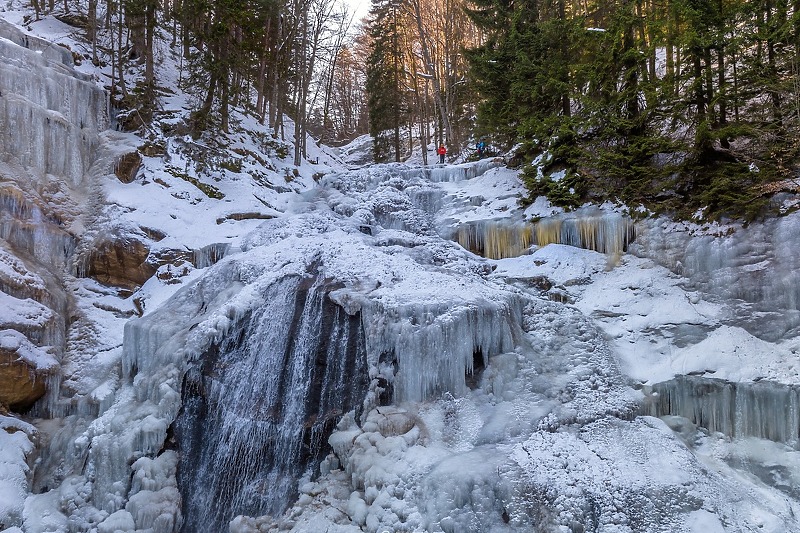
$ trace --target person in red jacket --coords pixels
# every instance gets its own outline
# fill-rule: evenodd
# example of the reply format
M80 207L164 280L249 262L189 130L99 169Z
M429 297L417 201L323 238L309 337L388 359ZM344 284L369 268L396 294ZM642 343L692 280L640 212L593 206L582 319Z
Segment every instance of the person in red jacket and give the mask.
M439 163L444 165L445 161L445 156L447 152L447 150L444 144L440 144L436 152L439 156Z

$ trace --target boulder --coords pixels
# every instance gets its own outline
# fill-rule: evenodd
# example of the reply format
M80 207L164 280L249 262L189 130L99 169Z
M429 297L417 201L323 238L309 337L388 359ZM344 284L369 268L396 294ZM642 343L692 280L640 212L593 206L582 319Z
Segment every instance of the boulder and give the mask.
M116 162L115 169L115 174L120 181L127 184L133 182L135 179L142 162L142 156L137 152L130 152L125 154Z
M88 255L86 266L85 275L92 278L104 284L132 291L137 289L156 273L156 266L148 262L150 251L149 246L132 236L121 237L104 239L95 243Z

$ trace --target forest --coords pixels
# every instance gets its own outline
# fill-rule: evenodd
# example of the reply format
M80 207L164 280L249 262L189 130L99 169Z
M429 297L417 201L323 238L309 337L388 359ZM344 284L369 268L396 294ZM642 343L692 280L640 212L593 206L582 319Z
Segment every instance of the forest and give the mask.
M689 218L700 209L710 217L731 216L751 220L769 211L769 195L795 185L800 125L800 0L372 0L369 16L357 21L346 5L327 0L88 0L88 4L71 0L32 0L36 18L48 13L83 29L88 44L75 57L88 59L107 73L107 86L126 129L145 128L160 111L159 98L172 90L159 76L159 54L170 53L180 57L179 89L191 95L192 111L186 127L197 136L229 131L232 106L256 117L282 136L285 115L291 118L296 140L310 135L332 146L370 132L375 161L401 161L420 146L426 163L430 144L446 143L450 154L468 155L478 139L486 139L496 152L512 152L533 199L539 194L566 208L610 200ZM306 151L303 140L294 146L296 165Z

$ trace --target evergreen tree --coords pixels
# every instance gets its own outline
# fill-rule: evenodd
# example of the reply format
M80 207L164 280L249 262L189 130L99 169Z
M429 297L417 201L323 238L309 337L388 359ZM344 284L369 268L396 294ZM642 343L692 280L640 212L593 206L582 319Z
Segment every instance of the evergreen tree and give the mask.
M487 36L485 43L469 52L473 78L482 99L478 109L478 125L484 131L498 133L509 142L521 140L541 146L553 141L559 143L562 136L569 136L571 109L571 71L575 64L572 58L576 48L570 41L575 35L575 22L566 18L564 3L560 1L524 0L517 2L502 0L473 0L475 7L467 11L477 26L485 31Z
M392 158L399 162L401 158L400 130L405 118L404 96L402 79L403 75L403 62L400 44L402 39L400 22L401 10L400 0L373 0L369 30L372 44L366 67L366 81L367 103L369 115L369 131L373 138L373 153L375 161L387 161Z
M471 0L470 17L487 34L484 43L469 52L475 84L479 92L478 123L484 132L504 138L509 146L522 142L527 154L547 153L549 167L567 169L567 178L555 184L530 171L527 180L533 194L546 194L562 203L577 205L593 196L686 210L707 206L718 213L728 210L752 216L759 210L760 182L791 175L796 166L800 125L800 83L798 77L800 2L787 0L748 2L744 0L601 0L567 3L557 0Z

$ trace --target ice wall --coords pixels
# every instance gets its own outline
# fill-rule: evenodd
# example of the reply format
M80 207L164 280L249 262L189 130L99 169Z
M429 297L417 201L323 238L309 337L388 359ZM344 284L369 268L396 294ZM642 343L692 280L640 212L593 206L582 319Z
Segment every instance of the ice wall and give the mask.
M534 245L536 241L535 226L526 222L502 221L495 221L481 221L464 224L458 227L454 239L463 247L478 255L493 259L500 259L520 256L529 252L530 247Z
M110 125L106 94L90 77L74 70L71 52L63 47L29 35L6 21L0 19L0 183L0 245L13 263L28 272L27 276L38 278L39 284L14 281L18 274L0 275L1 290L18 301L35 300L52 312L52 317L41 331L25 329L24 324L11 325L23 332L37 345L46 346L61 361L66 352L70 324L76 320L64 279L82 227L81 219L89 210L83 202L89 194L89 171L96 160L96 149L100 146L99 133ZM48 396L35 407L34 414L47 417L61 415L71 402L59 402L60 372L48 378Z
M757 337L771 341L796 335L800 320L800 216L796 213L788 216L768 220L745 227L738 225L700 227L696 225L675 223L663 219L645 220L637 223L637 238L630 248L630 253L650 258L687 279L687 284L692 288L731 302L736 323Z
M61 272L66 267L69 257L75 249L75 237L67 231L64 221L38 198L27 195L15 182L0 183L0 238L6 241L18 252L35 259L48 268L55 274Z
M430 399L446 392L459 396L468 390L465 377L486 366L490 357L512 350L519 339L518 330L522 314L523 300L512 297L501 301L479 300L456 305L451 302L425 305L402 305L388 309L378 302L368 303L365 318L368 352L372 360L376 362L389 386L391 403L418 402Z
M70 52L27 35L5 22L0 29L0 133L0 161L13 162L38 173L59 176L76 185L84 181L86 173L93 161L93 151L98 145L98 133L109 126L108 97L88 76L71 69Z
M296 495L297 481L307 468L313 472L327 446L327 438L341 415L361 405L369 383L364 336L359 314L350 315L328 298L328 293L337 286L321 278L292 276L280 280L266 288L261 295L264 303L236 322L219 342L210 347L188 371L184 381L182 411L175 423L175 436L181 456L178 479L184 502L184 532L222 531L236 514L281 514Z
M544 246L548 244L564 244L612 255L618 255L626 251L636 236L634 223L626 217L615 213L579 213L548 218L532 223L511 219L489 220L472 222L461 225L455 231L454 239L465 248L485 257L496 259L515 257L525 254L532 245Z
M737 383L717 379L695 376L679 376L672 380L645 387L646 397L642 407L643 413L654 416L675 415L686 418L695 424L712 432L720 432L731 437L755 437L772 440L800 448L800 386L767 382Z

